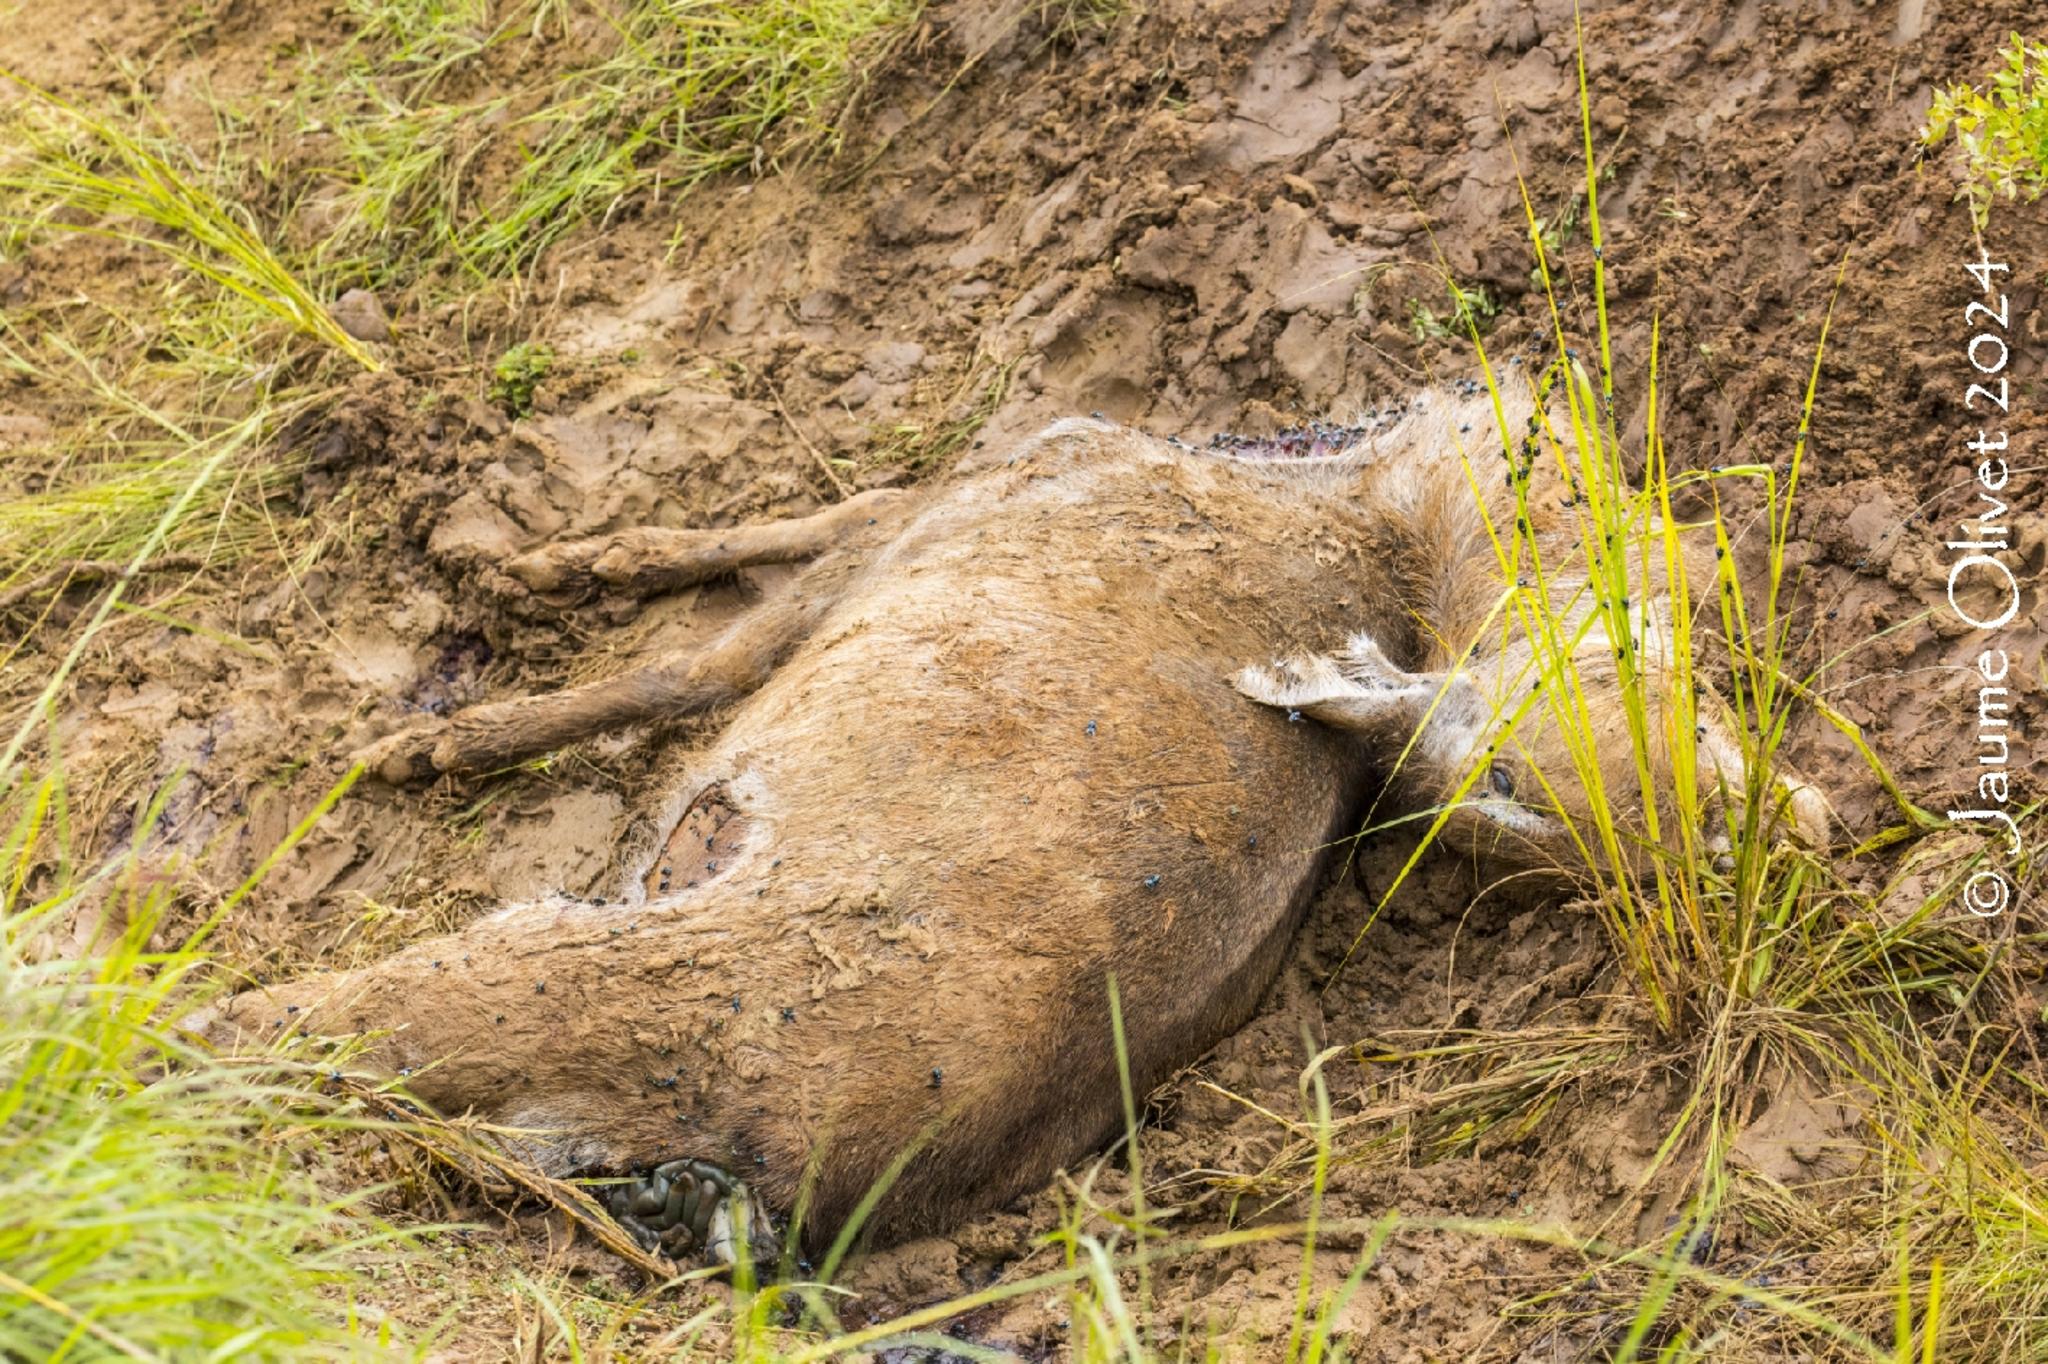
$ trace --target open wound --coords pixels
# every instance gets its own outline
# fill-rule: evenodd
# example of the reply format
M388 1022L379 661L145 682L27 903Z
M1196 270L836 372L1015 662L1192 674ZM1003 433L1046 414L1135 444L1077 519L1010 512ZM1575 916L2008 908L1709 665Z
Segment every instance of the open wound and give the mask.
M679 894L703 885L723 874L743 847L750 823L731 802L725 782L714 783L694 798L668 836L659 856L646 875L645 888L650 896Z

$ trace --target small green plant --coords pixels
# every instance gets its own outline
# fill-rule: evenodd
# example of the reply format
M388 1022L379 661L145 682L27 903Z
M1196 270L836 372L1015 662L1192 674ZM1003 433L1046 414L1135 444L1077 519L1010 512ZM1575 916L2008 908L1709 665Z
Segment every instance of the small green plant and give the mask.
M503 353L494 365L490 397L501 405L508 415L518 418L531 414L536 389L552 367L555 355L546 344L529 341L516 344Z
M2034 203L2048 187L2048 44L2030 43L2015 32L2004 50L2004 67L1993 72L1983 90L1963 82L1937 92L1920 135L1924 146L1937 147L1953 134L1961 184L1957 197L1967 199L1976 227L1983 230L1995 200Z
M1408 299L1411 331L1417 342L1436 341L1486 333L1499 311L1499 303L1484 285L1467 288L1450 279L1447 286L1451 301L1451 309L1441 317L1420 299Z

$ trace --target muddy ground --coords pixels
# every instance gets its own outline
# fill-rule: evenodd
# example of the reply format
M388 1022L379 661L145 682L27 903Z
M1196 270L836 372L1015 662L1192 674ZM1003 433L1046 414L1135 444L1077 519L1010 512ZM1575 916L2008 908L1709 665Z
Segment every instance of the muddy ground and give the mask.
M303 577L236 582L199 620L214 636L137 619L82 670L61 726L75 785L131 792L181 773L157 837L220 886L240 878L342 773L349 752L415 715L590 679L701 639L783 581L771 571L642 606L613 600L561 613L526 598L496 565L542 540L641 525L716 526L803 512L836 495L817 457L846 458L859 487L937 480L1058 416L1095 410L1165 435L1255 432L1472 371L1469 344L1416 332L1415 304L1448 311L1435 263L1501 302L1487 345L1502 361L1546 346L1516 171L1553 224L1582 188L1571 7L1557 0L1414 4L1155 0L1107 30L1054 40L1033 17L943 3L870 101L842 157L770 179L713 182L681 203L638 203L544 256L523 309L497 319L560 357L521 421L486 399L490 356L457 306L397 319L389 364L302 431L314 461L288 510L338 532ZM1639 433L1651 324L1662 320L1662 423L1675 458L1698 465L1785 458L1823 317L1834 307L1794 548L1812 647L1829 655L1876 636L1826 671L1827 693L1933 808L1968 790L1972 640L1931 617L1972 466L1961 399L1972 230L1946 167L1917 164L1914 136L1935 84L1983 71L2025 4L1589 5L1586 36L1620 379ZM1599 925L1584 913L1481 896L1468 868L1437 860L1331 976L1400 855L1382 847L1333 883L1257 1019L1155 1099L1144 1151L1183 1232L1299 1210L1238 1188L1299 1145L1257 1108L1297 1115L1304 1049L1448 1028L1584 1028L1615 1017ZM512 898L606 891L641 797L686 729L588 745L534 771L417 794L359 785L229 927L229 953L262 976L368 957ZM1668 1121L1676 1081L1650 1073L1569 1091L1538 1127L1436 1158L1424 1141L1360 1151L1332 1175L1330 1212L1545 1216L1627 1237L1655 1234L1669 1209L1635 1185ZM258 95L281 69L267 55L317 41L338 19L322 1L211 5L195 39L191 5L132 0L81 16L28 10L0 38L0 63L72 95L113 88L126 60L173 112L202 79L216 98ZM1611 1321L1502 1316L1503 1307L1570 1270L1560 1253L1445 1238L1401 1242L1350 1303L1342 1328L1360 1359L1569 1359ZM1052 1263L1032 1239L1057 1209L1056 1191L863 1266L856 1320ZM1299 1249L1247 1247L1163 1276L1164 1313L1244 1348L1285 1329ZM2021 211L1996 217L1988 249L2013 263L2015 467L2039 466L2045 228ZM1839 739L1815 723L1791 737L1795 758L1832 791L1850 834L1871 833L1888 812ZM2039 697L2042 499L2021 493L2015 520L2031 582L2008 640L2024 696ZM76 253L8 266L12 303L107 287L107 257ZM1056 1354L1062 1314L1051 1302L974 1320L974 1338ZM1330 1070L1340 1119L1389 1100L1401 1085L1349 1060ZM1814 1116L1789 1099L1746 1155L1775 1174ZM448 1357L496 1358L504 1315L481 1298L465 1312ZM1587 324L1590 257L1582 227L1562 240L1573 326ZM111 797L93 813L101 853L121 846L134 816ZM397 1290L381 1308L420 1322L446 1297ZM939 436L990 407L987 423L953 450ZM505 1233L516 1259L542 1235L532 1220ZM503 1250L449 1251L489 1274Z

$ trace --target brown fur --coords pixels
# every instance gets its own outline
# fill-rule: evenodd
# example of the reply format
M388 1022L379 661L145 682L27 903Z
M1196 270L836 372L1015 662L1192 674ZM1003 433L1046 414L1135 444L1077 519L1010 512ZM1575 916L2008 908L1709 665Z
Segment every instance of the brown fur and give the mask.
M1241 666L1373 635L1395 669L1443 669L1500 589L1457 442L1486 480L1500 482L1491 407L1437 396L1348 459L1311 467L1203 455L1100 423L1062 423L1003 463L937 488L880 550L823 562L785 660L728 688L746 695L660 814L669 859L714 846L687 866L621 868L622 899L514 905L366 970L238 997L231 1021L261 1031L315 1004L314 1031L390 1030L373 1054L433 1104L551 1133L538 1147L553 1168L630 1171L684 1155L723 1164L784 1211L815 1161L810 1231L828 1238L899 1151L924 1142L878 1213L886 1238L926 1232L1034 1187L1105 1139L1121 1121L1106 982L1120 983L1133 1079L1141 1093L1243 1023L1273 976L1335 838L1348 832L1419 712L1393 734L1299 721L1243 697L1231 682ZM1407 789L1434 800L1479 731L1417 752ZM1529 861L1556 848L1501 845L1497 826L1463 815L1452 836Z

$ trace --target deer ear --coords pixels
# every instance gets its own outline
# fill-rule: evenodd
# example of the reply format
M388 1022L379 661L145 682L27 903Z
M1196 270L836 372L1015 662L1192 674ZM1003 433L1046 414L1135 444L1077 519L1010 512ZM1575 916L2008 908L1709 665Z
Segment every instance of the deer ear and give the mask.
M1277 661L1270 667L1246 667L1233 678L1238 691L1256 701L1337 728L1348 730L1378 741L1402 742L1419 728L1445 685L1444 673L1409 673L1395 666L1368 635L1354 635L1341 656L1308 655Z

